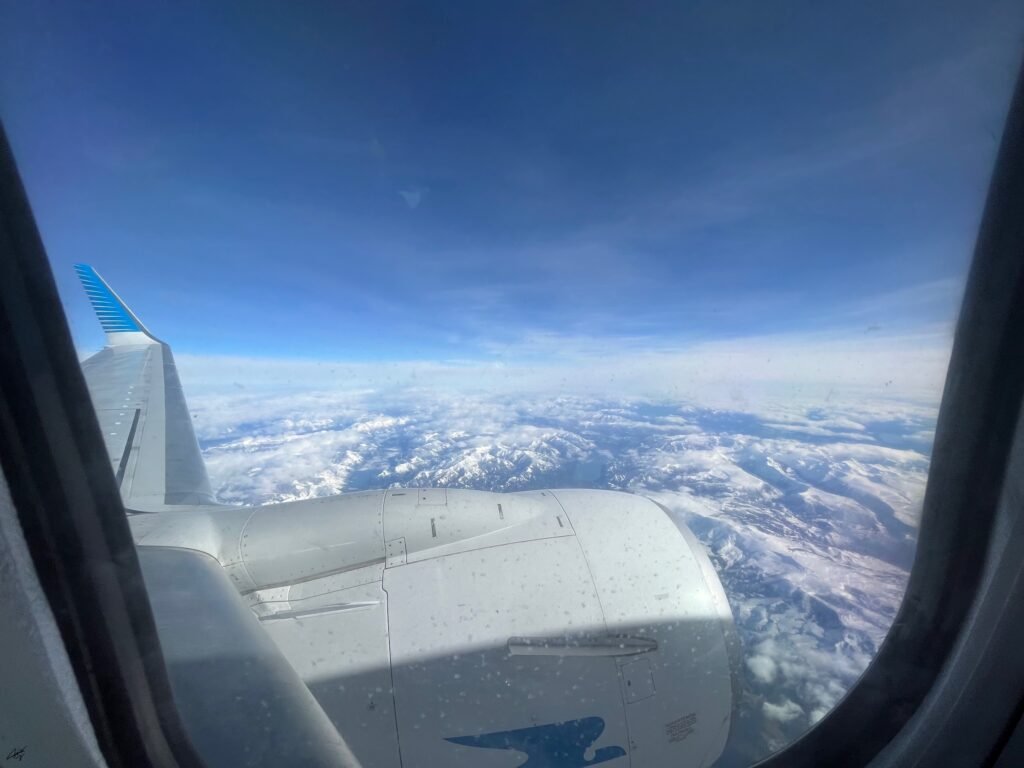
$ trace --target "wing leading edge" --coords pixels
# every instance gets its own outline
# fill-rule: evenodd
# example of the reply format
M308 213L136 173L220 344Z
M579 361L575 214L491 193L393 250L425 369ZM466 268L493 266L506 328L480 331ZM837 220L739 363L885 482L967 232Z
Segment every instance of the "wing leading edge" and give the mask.
M131 310L92 267L79 264L75 268L107 337L107 347L84 361L82 367L125 506L131 510L152 511L174 506L214 504L214 500L170 347L154 337Z

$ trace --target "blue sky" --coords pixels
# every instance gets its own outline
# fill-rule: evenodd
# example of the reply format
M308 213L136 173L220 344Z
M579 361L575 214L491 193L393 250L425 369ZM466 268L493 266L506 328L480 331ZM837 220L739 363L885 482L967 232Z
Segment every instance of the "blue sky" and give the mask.
M815 331L903 333L952 321L1020 54L1024 15L1016 3L700 3L672 3L639 15L627 4L354 4L162 4L142 12L137 4L7 3L0 15L0 105L80 346L102 343L70 266L79 260L94 264L156 333L183 353L343 359L486 359L526 348L557 356L560 338L646 347Z

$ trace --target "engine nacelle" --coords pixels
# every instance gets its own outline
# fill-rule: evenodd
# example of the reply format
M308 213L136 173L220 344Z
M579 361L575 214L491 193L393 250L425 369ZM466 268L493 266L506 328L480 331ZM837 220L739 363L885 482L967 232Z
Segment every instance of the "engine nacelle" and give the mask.
M250 508L192 510L131 518L138 545L176 546L204 550L218 559L265 629L315 697L357 758L366 766L513 766L526 756L541 765L710 765L724 750L736 701L737 640L726 596L701 544L661 506L640 496L606 491L558 490L505 494L443 489L396 489Z

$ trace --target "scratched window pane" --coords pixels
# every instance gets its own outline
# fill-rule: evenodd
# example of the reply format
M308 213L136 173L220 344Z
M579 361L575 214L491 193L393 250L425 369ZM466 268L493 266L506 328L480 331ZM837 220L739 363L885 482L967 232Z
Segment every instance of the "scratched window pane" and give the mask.
M898 610L909 574L954 323L1021 46L1022 16L1011 2L928 9L772 4L541 7L246 4L245 9L70 7L55 15L25 2L8 5L0 29L0 93L7 128L45 241L146 576L177 705L197 747L210 764L241 764L238 750L266 764L504 766L747 765L788 744L829 712L872 660ZM22 744L2 744L0 753L20 761Z

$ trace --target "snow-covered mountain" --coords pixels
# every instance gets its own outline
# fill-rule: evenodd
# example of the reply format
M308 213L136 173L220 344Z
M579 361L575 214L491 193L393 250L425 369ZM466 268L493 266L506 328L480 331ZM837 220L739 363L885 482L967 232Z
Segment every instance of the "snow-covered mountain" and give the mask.
M778 406L756 412L722 410L647 400L612 401L567 397L528 401L505 397L443 397L409 392L383 400L372 392L268 398L197 399L194 410L202 447L218 497L228 503L263 503L390 486L444 486L506 491L548 487L620 488L653 497L681 517L708 548L730 598L744 647L744 692L728 762L742 764L784 745L830 709L862 672L878 648L899 606L913 556L936 407L894 400L852 405Z

